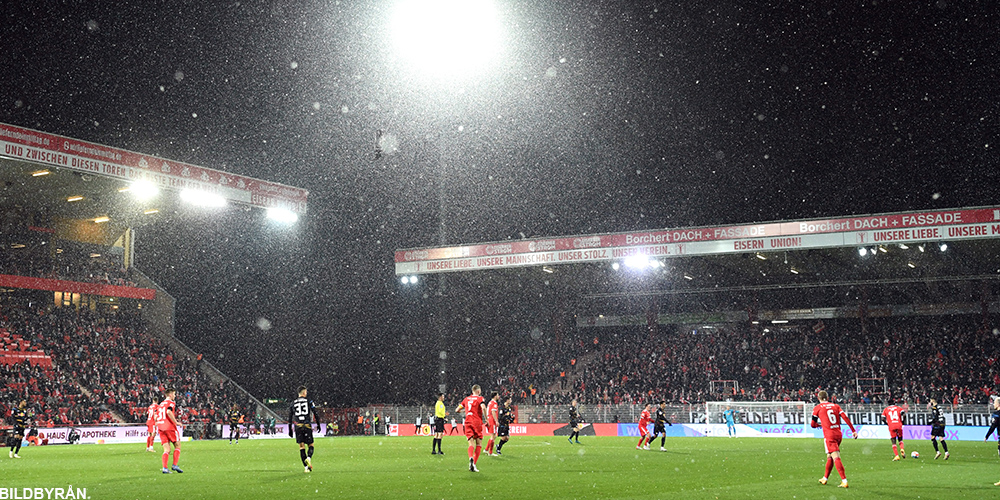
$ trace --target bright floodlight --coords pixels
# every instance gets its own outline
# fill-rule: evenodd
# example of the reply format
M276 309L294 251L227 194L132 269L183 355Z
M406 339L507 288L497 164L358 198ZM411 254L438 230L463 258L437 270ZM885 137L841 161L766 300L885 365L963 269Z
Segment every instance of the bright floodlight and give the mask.
M180 192L180 200L194 205L208 207L224 207L227 203L225 198L220 195L203 191L192 189L185 189Z
M290 210L278 207L272 207L267 209L267 215L268 219L285 224L293 224L298 221L298 215Z
M397 52L404 62L412 65L415 70L435 79L447 79L471 75L488 66L499 55L501 44L501 23L495 6L491 0L401 0L397 5L390 25Z
M418 282L418 277L416 276L410 276L410 283L413 284L417 284Z
M614 262L613 264L612 262L612 268L617 271L618 270L620 269L620 265L618 262Z
M141 201L146 201L156 197L159 193L159 188L152 182L144 180L137 180L131 184L128 191L137 199Z
M403 276L401 279L401 283L405 285L405 284L409 284L409 277L407 276Z
M868 252L866 248L864 247L860 247L858 250L859 255L863 257L867 255Z
M948 247L947 243L942 242L939 246L940 251L943 252L947 251Z

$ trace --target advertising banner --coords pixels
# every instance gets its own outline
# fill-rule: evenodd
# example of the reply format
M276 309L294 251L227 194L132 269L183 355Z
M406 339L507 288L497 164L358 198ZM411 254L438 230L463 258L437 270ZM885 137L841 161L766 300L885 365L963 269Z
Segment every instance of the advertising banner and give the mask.
M25 160L34 163L130 181L145 180L164 188L173 189L191 188L220 195L228 200L265 208L274 207L284 208L300 214L305 212L308 192L303 189L152 156L7 124L0 123L0 154L9 158Z
M655 258L763 252L804 249L979 239L1000 237L1000 206L927 212L898 213L834 219L790 221L745 225L575 236L420 249L399 250L395 252L396 275L417 274L622 260L636 257Z
M103 426L39 428L39 439L43 442L47 441L48 445L59 444L69 444L69 437L71 429L75 429L80 435L79 444L142 443L144 446L148 435L146 425L140 426ZM183 427L179 431L179 439L183 441L190 441L191 437L180 437L183 433Z

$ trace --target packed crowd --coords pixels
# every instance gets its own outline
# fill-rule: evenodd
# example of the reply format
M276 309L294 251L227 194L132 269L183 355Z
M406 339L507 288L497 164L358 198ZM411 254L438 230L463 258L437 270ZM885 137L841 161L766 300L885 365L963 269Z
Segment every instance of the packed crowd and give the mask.
M907 318L896 317L868 319L863 326L859 319L830 320L807 325L748 325L686 330L663 326L651 333L646 326L590 329L560 343L525 339L528 345L514 350L517 354L484 368L477 380L494 381L501 392L535 404L567 403L572 397L588 404L640 403L663 400L683 404L726 399L767 401L808 399L819 387L828 390L838 402L865 403L897 396L920 404L932 398L956 404L986 402L1000 385L994 345L1000 331L984 328L981 316L931 316Z
M0 274L106 284L121 286L136 286L135 282L131 280L128 272L123 266L119 257L92 253L78 244L67 241L66 245L75 247L55 254L50 253L47 245L34 245L35 248L3 249L0 261Z
M14 405L22 399L28 400L39 426L74 425L121 421L145 422L147 405L162 400L165 386L178 388L179 416L182 422L221 422L223 412L235 403L242 407L249 407L248 397L228 382L213 383L200 371L199 361L176 356L163 342L137 327L135 318L120 312L103 314L84 309L61 308L49 310L36 304L31 307L6 304L0 307L0 327L31 342L31 350L40 349L52 358L52 368L32 367L27 361L13 365L0 366L6 396L0 404L0 416L6 418Z

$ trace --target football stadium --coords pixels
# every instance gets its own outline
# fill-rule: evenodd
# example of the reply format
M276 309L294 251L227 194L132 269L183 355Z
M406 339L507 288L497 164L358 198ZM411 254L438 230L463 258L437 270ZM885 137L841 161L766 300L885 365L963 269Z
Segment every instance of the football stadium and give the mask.
M903 14L881 5L811 11L812 7L579 3L546 7L480 0L401 2L201 5L192 3L17 6L9 32L16 71L0 80L11 101L0 122L0 499L267 498L923 498L988 499L1000 491L1000 207L996 199L995 112L989 111L996 79L976 65L994 55L985 14L943 2ZM937 48L912 39L903 26L922 26Z

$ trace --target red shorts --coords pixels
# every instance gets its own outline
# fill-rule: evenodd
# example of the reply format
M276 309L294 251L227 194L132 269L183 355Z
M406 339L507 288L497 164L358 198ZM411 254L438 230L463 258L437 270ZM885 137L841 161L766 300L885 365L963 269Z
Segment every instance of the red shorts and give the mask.
M896 438L902 441L903 437L903 427L889 427L889 432L890 438Z
M464 426L465 430L465 434L468 439L483 439L483 426L482 422L469 422L467 421Z
M824 438L826 453L839 452L839 446L842 440L842 434L838 431Z
M161 443L165 445L172 442L175 443L177 442L177 430L160 430L159 432Z
M648 435L648 425L639 424L638 427L639 432L640 436L644 436Z
M157 429L156 425L154 424L147 424L147 430L148 434L152 435L156 433Z
M488 423L485 427L485 430L487 434L495 434L497 430L498 426L497 422L491 420Z

